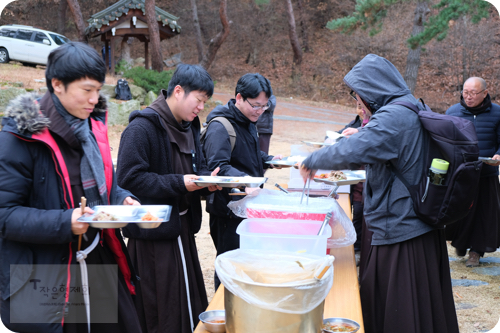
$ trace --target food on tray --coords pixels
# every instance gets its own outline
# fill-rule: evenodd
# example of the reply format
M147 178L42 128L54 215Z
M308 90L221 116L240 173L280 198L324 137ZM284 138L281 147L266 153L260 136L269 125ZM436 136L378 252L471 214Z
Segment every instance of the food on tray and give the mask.
M347 176L341 171L332 171L328 174L323 173L319 175L315 175L315 178L322 179L326 179L332 181L334 181L347 180Z
M207 320L208 323L219 324L223 324L225 323L225 319L221 317L218 317L214 319Z
M100 212L96 214L94 218L91 220L96 221L119 221L119 219L115 216L111 214L109 214L103 211L100 211Z
M153 215L148 211L141 219L143 221L160 221L161 219Z
M326 323L328 324L324 324L322 328L324 331L331 332L353 332L357 330L357 328L351 325L343 323Z

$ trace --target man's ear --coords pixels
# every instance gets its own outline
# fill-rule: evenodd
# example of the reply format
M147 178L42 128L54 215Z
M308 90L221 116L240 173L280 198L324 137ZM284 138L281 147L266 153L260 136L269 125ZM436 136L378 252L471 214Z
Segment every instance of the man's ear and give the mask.
M65 91L65 87L62 81L56 78L52 78L51 81L52 86L55 92L60 93L64 92Z
M183 96L184 92L184 89L179 85L177 85L174 87L173 94L177 99L179 99Z

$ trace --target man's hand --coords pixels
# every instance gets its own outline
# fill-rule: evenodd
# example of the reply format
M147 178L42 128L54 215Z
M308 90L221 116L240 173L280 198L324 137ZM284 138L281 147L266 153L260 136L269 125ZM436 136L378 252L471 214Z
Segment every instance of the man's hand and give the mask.
M301 165L300 163L299 168L300 173L305 183L309 177L309 179L314 179L314 175L316 174L317 170L313 170L306 167L302 163Z
M77 208L73 210L71 220L71 230L74 235L79 235L84 234L87 230L89 226L89 224L85 222L80 222L76 220L79 218L83 215L81 211L81 208ZM88 207L85 207L84 212L85 213L90 213L90 214L94 213L94 211Z
M349 128L345 129L342 133L342 135L343 135L347 138L359 132L359 130L355 128Z
M281 160L283 159L283 155L279 154L280 155L276 155L271 159L274 160ZM271 164L271 167L275 169L281 169L282 167L278 165Z
M208 190L212 192L218 190L222 190L222 187L218 185L212 185L208 187ZM212 171L211 176L216 176L220 170L220 167L217 167L216 169Z
M489 165L495 166L499 166L500 164L500 155L496 154L498 155L495 155L491 158L495 161L482 161L485 163Z
M133 199L134 198L128 197L126 197L123 202L123 205L132 205L137 206L141 205L138 201Z
M199 176L192 174L187 174L189 175L184 175L184 182L185 186L189 193L203 188L195 184L194 181L200 178Z

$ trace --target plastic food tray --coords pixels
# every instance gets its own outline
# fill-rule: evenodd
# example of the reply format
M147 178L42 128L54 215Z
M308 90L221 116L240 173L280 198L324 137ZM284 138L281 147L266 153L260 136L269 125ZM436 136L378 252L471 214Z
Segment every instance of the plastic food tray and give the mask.
M92 215L87 213L76 220L80 222L87 222L91 226L95 228L120 228L124 227L129 223L137 223L139 227L147 229L158 227L162 222L169 222L172 206L166 205L145 205L141 206L119 205L102 205L90 208L95 211ZM106 220L100 221L93 221L94 217L101 212L105 212L114 216L119 220L115 221ZM161 220L158 221L142 221L141 218L148 212Z
M212 176L203 176L198 179L193 181L197 185L203 187L207 187L213 185L218 185L222 187L232 188L241 187L258 187L267 181L267 177L234 177Z

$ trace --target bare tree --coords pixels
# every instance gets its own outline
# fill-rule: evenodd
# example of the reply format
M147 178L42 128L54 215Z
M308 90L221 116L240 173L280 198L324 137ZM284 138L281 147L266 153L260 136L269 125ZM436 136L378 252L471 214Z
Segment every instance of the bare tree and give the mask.
M79 0L67 0L67 2L73 15L73 17L78 33L79 37L79 41L83 42L87 42L87 37L85 34L85 25L81 11L78 1Z
M64 35L65 33L66 17L66 13L68 5L67 1L65 0L60 0L58 7L58 11L57 24L58 22L57 28L57 32L60 34Z
M411 92L413 93L415 89L420 65L420 56L422 47L419 44L415 49L409 48L407 58L407 63L405 72L404 79L408 86ZM426 15L430 12L427 0L418 0L413 23L412 36L415 36L424 31L424 24L426 19Z
M298 6L300 21L302 36L303 47L305 52L311 52L311 49L309 45L309 39L307 30L307 26L305 21L303 5L302 4L302 0L298 0L297 4Z
M293 61L295 65L300 65L302 61L302 57L303 53L298 39L296 31L296 27L292 4L291 0L286 0L289 31L289 37L292 47L294 55Z
M196 0L191 0L191 4L193 15L193 22L195 29L195 33L197 46L198 54L198 62L201 62L203 58L203 46L201 32L200 24L199 22L197 8Z
M162 57L160 41L160 36L158 23L156 19L155 4L155 0L146 0L145 3L145 10L148 24L149 32L149 41L151 45L151 51L152 69L161 72L163 69Z
M227 16L227 0L220 0L220 5L219 10L220 18L222 25L222 30L210 41L207 52L205 53L201 62L200 63L201 66L208 70L210 67L214 59L218 50L227 37L229 33L229 28L232 21L228 21Z

